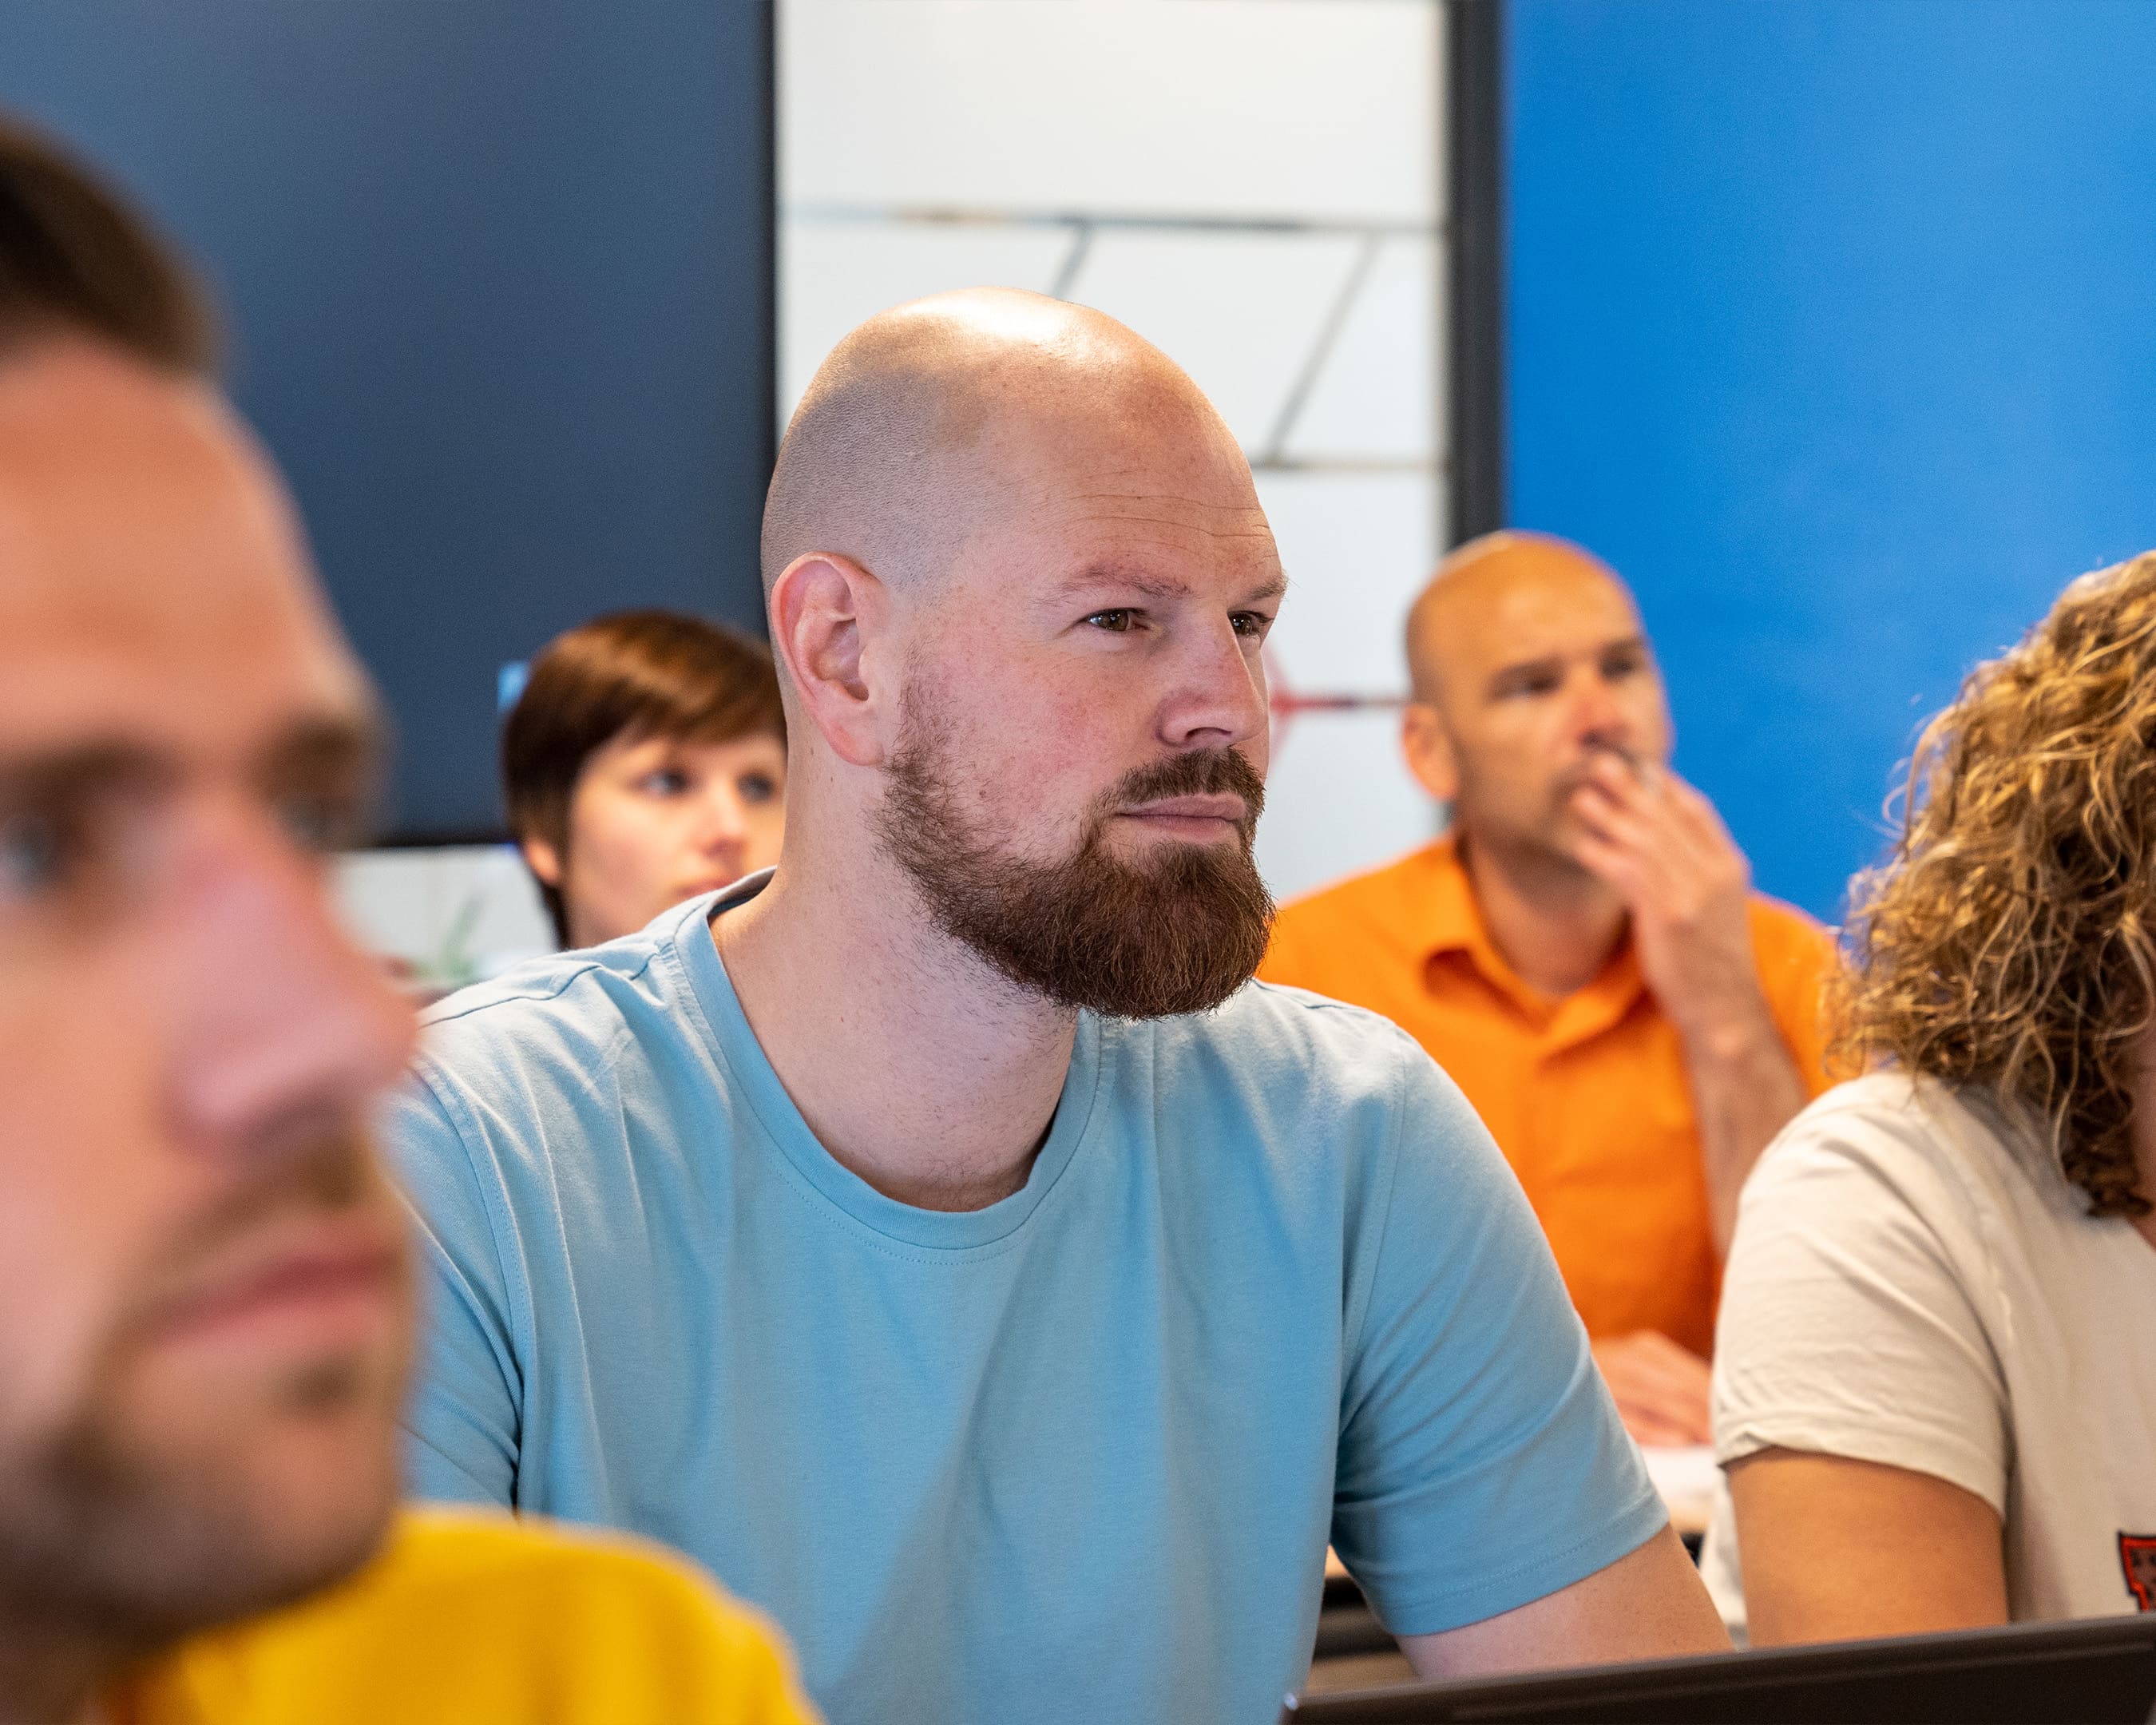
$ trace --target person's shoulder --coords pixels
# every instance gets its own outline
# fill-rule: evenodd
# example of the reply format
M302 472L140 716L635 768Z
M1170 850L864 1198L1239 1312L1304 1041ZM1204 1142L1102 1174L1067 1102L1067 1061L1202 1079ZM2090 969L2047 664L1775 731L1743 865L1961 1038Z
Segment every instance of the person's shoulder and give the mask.
M1304 988L1255 978L1212 1011L1162 1022L1176 1027L1172 1038L1194 1052L1203 1050L1229 1062L1276 1067L1283 1064L1314 1073L1373 1075L1394 1082L1402 1060L1419 1049L1399 1027L1378 1013Z
M721 1718L775 1722L802 1718L788 1663L769 1626L678 1557L638 1539L484 1512L427 1507L402 1513L379 1553L352 1579L305 1602L229 1632L207 1670L242 1677L254 1693L310 1699L310 1718L382 1717L449 1719L452 1694L496 1707L490 1719L586 1722ZM536 1685L551 1691L543 1711L511 1698L532 1694Z
M1817 966L1830 959L1835 949L1835 932L1801 908L1767 894L1753 891L1748 900L1748 919L1754 945L1762 959L1798 959Z
M1403 1121L1417 1116L1427 1127L1464 1128L1475 1117L1455 1086L1405 1030L1375 1012L1297 987L1255 979L1213 1012L1156 1021L1154 1052L1158 1082L1182 1091L1184 1105L1229 1107L1300 1143L1311 1133L1333 1143L1367 1135L1353 1129L1357 1122L1384 1139L1397 1138Z
M598 947L529 958L494 978L466 987L427 1007L418 1017L424 1039L430 1045L512 1034L539 1022L572 1025L581 1020L619 1019L624 1011L624 996L651 990L660 944L648 931Z
M648 1613L654 1625L755 1630L760 1621L723 1595L685 1560L665 1548L624 1533L581 1528L531 1517L515 1518L487 1511L429 1506L405 1510L362 1588L372 1589L377 1608L395 1611L434 1607L480 1610L526 1627L541 1617L566 1624L593 1609Z
M483 1082L488 1072L508 1072L521 1084L549 1065L588 1074L624 1039L658 1040L693 1010L690 942L709 938L699 916L704 901L693 900L639 932L598 947L536 957L444 999L422 1013L418 1072L432 1080L450 1073L460 1082Z
M1846 1201L1829 1189L1857 1187L1922 1214L1944 1206L1964 1210L2014 1163L2013 1153L2001 1137L2000 1124L1957 1090L1933 1078L1887 1068L1834 1086L1796 1114L1763 1155L1745 1192L1746 1210L1800 1207L1807 1190L1830 1208Z

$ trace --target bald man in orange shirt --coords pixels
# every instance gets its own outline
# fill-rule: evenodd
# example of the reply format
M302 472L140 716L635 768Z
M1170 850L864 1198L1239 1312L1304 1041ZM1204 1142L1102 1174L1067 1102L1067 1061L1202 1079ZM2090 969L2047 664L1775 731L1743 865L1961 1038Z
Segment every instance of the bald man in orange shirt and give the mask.
M1416 778L1452 813L1447 836L1402 860L1291 904L1281 912L1261 976L1370 1007L1408 1029L1461 1086L1512 1163L1547 1232L1629 1429L1644 1443L1707 1441L1708 1367L1720 1271L1744 1176L1777 1131L1825 1084L1819 996L1835 958L1827 932L1799 911L1750 891L1748 866L1709 803L1667 768L1674 735L1663 685L1631 594L1611 569L1579 547L1543 535L1504 531L1472 542L1450 556L1411 609L1406 635L1413 692L1403 742Z

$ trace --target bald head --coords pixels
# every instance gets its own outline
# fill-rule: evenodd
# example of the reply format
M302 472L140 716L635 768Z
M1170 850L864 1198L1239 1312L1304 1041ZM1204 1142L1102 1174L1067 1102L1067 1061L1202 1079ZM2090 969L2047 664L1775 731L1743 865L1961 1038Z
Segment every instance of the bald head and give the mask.
M1636 611L1629 588L1609 566L1579 546L1552 535L1504 530L1470 541L1447 556L1411 607L1405 629L1407 657L1415 701L1440 706L1440 693L1501 661L1530 619L1564 612L1586 603L1602 608L1619 608L1637 624Z
M1114 320L1089 309L1017 290L975 289L932 296L882 312L858 327L833 349L801 398L782 445L763 518L761 564L766 592L793 560L814 551L846 555L887 582L903 583L939 570L973 530L1025 503L1042 455L1084 429L1172 421L1214 443L1229 437L1205 398L1167 356Z

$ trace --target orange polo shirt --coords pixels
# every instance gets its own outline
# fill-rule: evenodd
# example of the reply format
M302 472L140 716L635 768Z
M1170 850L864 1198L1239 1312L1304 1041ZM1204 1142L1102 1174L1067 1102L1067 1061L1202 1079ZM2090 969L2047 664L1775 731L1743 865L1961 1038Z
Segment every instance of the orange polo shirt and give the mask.
M1527 987L1491 945L1455 845L1447 838L1382 868L1301 899L1281 910L1260 976L1373 1009L1409 1031L1462 1088L1521 1178L1589 1332L1597 1337L1656 1329L1703 1356L1710 1353L1719 1278L1696 1118L1678 1036L1645 988L1629 941L1585 988L1554 1001ZM1768 1006L1811 1095L1825 1088L1820 994L1835 957L1827 932L1794 908L1754 894L1749 918L1758 974Z

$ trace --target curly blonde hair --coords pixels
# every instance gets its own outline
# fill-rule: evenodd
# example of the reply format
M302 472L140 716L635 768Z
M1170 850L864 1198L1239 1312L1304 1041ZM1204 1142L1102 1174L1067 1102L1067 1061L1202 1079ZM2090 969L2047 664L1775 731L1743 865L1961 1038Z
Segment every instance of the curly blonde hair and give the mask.
M2099 1215L2142 1215L2151 1206L2139 1189L2130 1130L2142 1034L2156 1015L2156 559L2152 552L2075 581L2018 646L1969 675L1955 702L1926 726L1909 764L1902 832L1885 861L1853 882L1847 941L1851 965L1836 983L1837 1055L1859 1066L1891 1060L1909 1072L1987 1086L2046 1122L2062 1170Z

